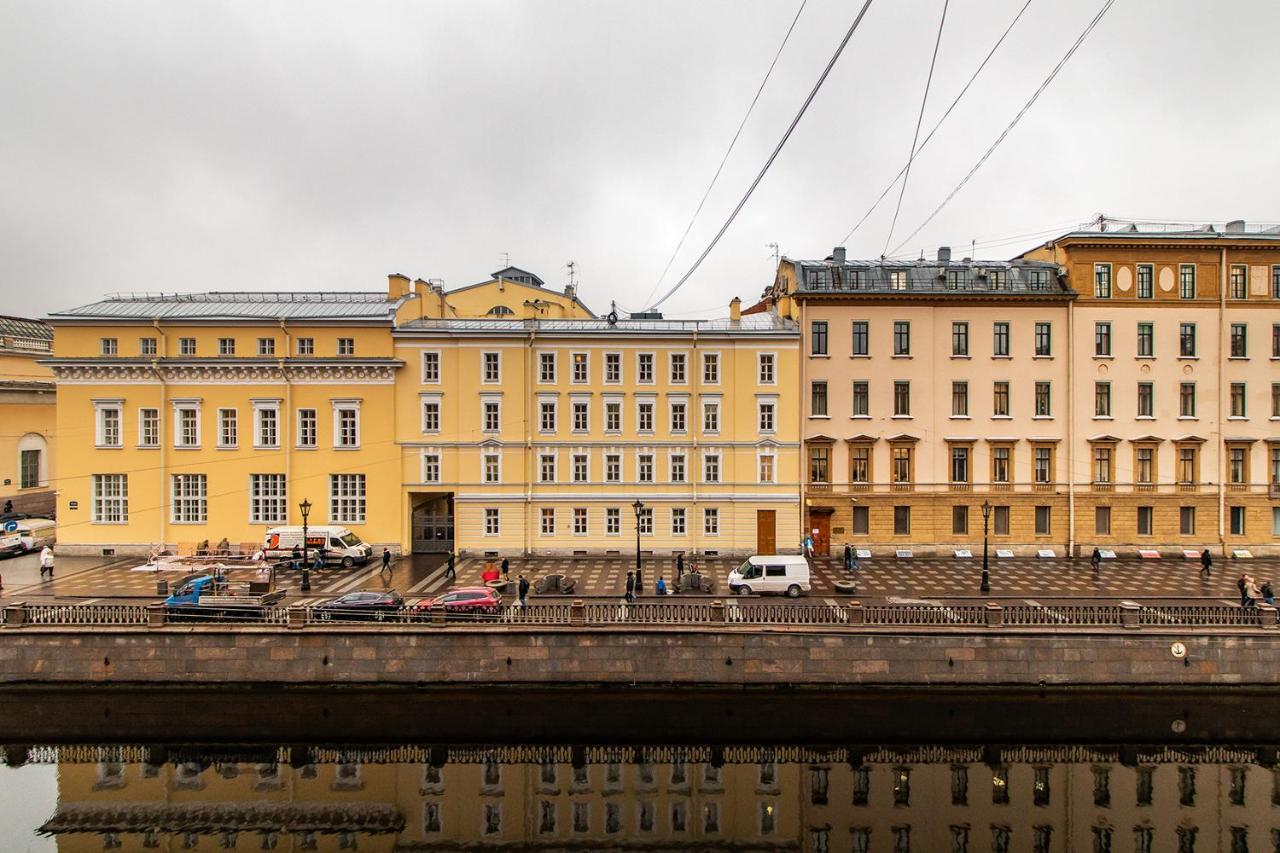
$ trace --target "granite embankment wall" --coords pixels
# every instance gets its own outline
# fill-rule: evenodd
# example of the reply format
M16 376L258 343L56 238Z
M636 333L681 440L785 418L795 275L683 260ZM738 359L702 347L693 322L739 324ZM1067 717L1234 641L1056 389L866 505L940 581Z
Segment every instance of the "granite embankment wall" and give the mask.
M468 627L331 627L298 629L245 627L84 628L27 627L0 631L0 684L113 684L460 685L670 685L739 686L778 685L976 686L1081 685L1189 686L1238 685L1270 686L1280 683L1280 632L1239 631L1048 631L999 629L887 631L656 628L627 630L579 628L539 629ZM1170 651L1174 642L1184 643L1188 655L1179 660Z

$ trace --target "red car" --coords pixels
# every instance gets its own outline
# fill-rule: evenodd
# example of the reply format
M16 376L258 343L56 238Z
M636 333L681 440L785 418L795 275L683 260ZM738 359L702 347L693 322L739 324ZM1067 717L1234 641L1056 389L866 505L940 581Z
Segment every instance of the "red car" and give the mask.
M454 589L434 598L421 601L413 608L416 615L428 615L436 606L443 607L446 616L492 616L498 613L502 600L501 594L487 587L464 587Z

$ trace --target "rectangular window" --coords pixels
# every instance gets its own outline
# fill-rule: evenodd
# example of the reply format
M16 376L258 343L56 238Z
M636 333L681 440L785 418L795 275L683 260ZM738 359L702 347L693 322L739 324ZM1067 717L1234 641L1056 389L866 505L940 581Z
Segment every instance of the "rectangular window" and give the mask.
M758 482L762 484L771 484L775 482L775 457L773 453L761 453L758 458Z
M606 524L605 531L607 535L616 535L620 534L621 528L621 509L613 506L605 509L605 518Z
M717 508L704 508L704 535L719 535L719 512Z
M238 444L238 413L236 409L228 409L224 408L218 410L218 448L235 448Z
M258 340L258 355L261 357L269 357L275 355L275 339L270 337L260 337Z
M1100 445L1094 447L1094 469L1093 482L1097 484L1110 484L1112 480L1113 452L1110 446Z
M1040 322L1035 324L1034 331L1034 354L1038 357L1048 357L1052 355L1052 344L1051 335L1052 323Z
M1095 534L1101 536L1107 536L1111 535L1111 507L1107 506L1097 506L1095 509Z
M621 366L621 353L605 353L605 375L604 382L611 384L617 384L621 382L622 373Z
M1230 325L1230 342L1229 355L1233 358L1247 358L1247 324L1241 323L1234 323Z
M542 483L554 483L556 480L556 456L553 454L542 454L539 458L539 481Z
M422 355L422 380L423 384L429 384L433 385L440 381L440 353L436 352L424 352Z
M868 483L870 479L871 448L865 445L858 445L850 448L850 480L854 483Z
M287 502L285 474L250 474L250 522L256 524L287 524Z
M652 384L654 381L654 353L639 353L637 356L637 382L643 384Z
M1271 269L1272 279L1272 297L1275 299L1280 299L1280 265L1273 265Z
M968 383L964 381L954 381L952 384L952 416L957 417L967 417L969 413L968 410Z
M718 453L709 453L704 456L704 482L709 483L720 483L720 457Z
M572 458L572 477L574 483L585 483L589 482L589 471L588 458L587 454L574 454Z
M192 337L181 337L179 340L179 356L196 356L196 339Z
M758 355L758 384L767 385L774 385L776 380L775 365L775 356L771 353L762 353Z
M1180 342L1179 351L1180 357L1184 357L1191 358L1196 357L1196 323L1180 323L1179 342Z
M100 339L100 355L105 356L114 356L118 355L118 339L113 337L105 337Z
M1246 507L1242 506L1229 506L1230 530L1231 534L1237 536L1241 536L1245 535L1245 529Z
M1154 417L1154 387L1153 383L1147 382L1139 382L1137 389L1137 417L1142 418L1150 418Z
M1151 536L1153 532L1153 519L1154 511L1152 506L1139 506L1137 509L1137 534L1141 536Z
M813 321L811 324L811 355L824 356L828 354L828 323L825 321Z
M654 403L650 402L639 402L637 408L637 430L640 432L648 432L650 433L654 431Z
M92 479L92 522L99 524L122 524L128 522L128 478L126 474L93 474Z
M1097 322L1095 325L1095 356L1104 357L1110 357L1112 354L1112 349L1111 322Z
M501 383L501 353L497 352L484 352L482 355L482 382L490 384Z
M671 535L682 536L686 534L686 508L676 507L671 509Z
M811 483L830 483L830 459L831 453L830 448L823 446L812 446L809 451L810 473L809 479Z
M891 290L900 291L908 289L907 272L904 270L893 270L889 272L890 282L890 286Z
M671 384L687 384L687 361L685 353L669 353L669 372ZM758 363L761 377L764 375L764 356L760 356ZM770 355L770 376L772 376L772 364ZM759 381L766 381L762 377Z
M968 532L968 506L952 506L952 521L953 535L966 535Z
M335 413L336 430L335 441L335 447L348 448L358 447L360 443L359 418L359 409L350 407L338 407Z
M894 506L894 535L901 536L910 535L911 529L911 506Z
M307 357L314 355L314 338L310 337L302 337L297 339L297 355Z
M589 380L589 368L588 353L577 352L571 355L571 381L575 384L586 384Z
M894 416L906 417L910 416L910 383L907 381L894 381Z
M992 528L995 535L1002 535L1007 536L1010 532L1010 523L1011 509L1009 505L994 506L993 513Z
M607 432L620 432L622 428L621 421L621 402L607 402L605 406L606 418L605 428Z
M1154 448L1141 447L1136 450L1135 457L1135 483L1147 485L1154 483L1155 465Z
M1246 388L1245 383L1230 383L1230 417L1237 418L1243 418L1247 417L1246 401Z
M1196 417L1196 387L1194 382L1184 382L1180 384L1179 405L1180 417L1192 418Z
M500 404L496 401L484 401L482 405L482 431L489 433L497 433L500 429Z
M338 356L355 356L355 343L354 338L338 337L336 344L336 351Z
M544 401L539 404L539 430L543 433L554 433L556 430L556 403L552 401Z
M586 535L588 532L588 512L586 508L573 508L573 533L576 535Z
M1280 418L1280 383L1272 383L1271 390L1271 418Z
M906 356L910 354L910 323L907 321L894 321L893 355L898 356Z
M775 403L760 403L758 407L759 420L759 433L771 433L775 431Z
M1136 267L1136 294L1138 299L1142 299L1149 300L1154 298L1154 267L1150 264L1138 264Z
M703 429L704 433L718 433L720 424L719 421L719 402L703 401Z
M1246 449L1242 447L1228 447L1228 482L1237 485L1246 484L1248 480L1248 458Z
M1039 381L1035 383L1034 391L1035 399L1035 407L1034 411L1036 417L1051 417L1052 413L1051 404L1051 386L1049 382Z
M96 409L96 444L100 447L122 447L121 410L119 406L101 406Z
M349 524L364 524L366 519L366 479L364 474L330 474L330 523Z
M1111 386L1110 382L1104 381L1095 381L1095 417L1111 417Z
M867 321L858 320L852 322L851 332L852 334L852 345L851 354L854 356L869 356L869 325Z
M637 521L638 530L641 535L653 535L653 509L649 507L641 509Z
M485 508L484 513L484 534L488 536L495 536L500 534L500 518L499 509L495 508Z
M1001 291L1008 289L1007 270L1003 269L989 269L987 273L987 279L991 290Z
M277 408L271 407L255 408L254 414L256 419L255 447L264 448L274 448L279 446L279 412Z
M207 483L205 474L176 474L171 476L172 492L172 513L171 522L176 523L207 523Z
M992 448L992 482L1006 484L1010 482L1011 462L1011 448L1004 446L997 446Z
M993 323L993 356L1000 357L1008 357L1010 354L1010 323L1001 321Z
M969 464L970 452L968 447L952 447L951 452L951 483L968 483L970 478L970 469Z
M892 482L902 484L911 483L913 454L911 446L900 446L891 447Z
M621 455L614 453L610 453L605 455L605 481L608 483L617 483L621 482Z
M712 353L703 353L703 382L706 384L719 384L719 358L718 354Z
M496 453L485 453L482 458L483 478L484 483L489 484L494 484L499 483L501 479L500 470L500 455Z
M827 403L827 383L824 381L813 381L811 384L811 417L826 417L828 414Z
M637 458L637 469L638 473L637 480L641 483L650 483L654 482L654 458L652 454L639 454Z
M139 447L159 447L160 441L159 410L154 408L144 408L139 410Z
M299 447L316 447L318 443L317 426L317 414L315 409L298 409L298 436L297 443Z
M1050 506L1035 506L1035 534L1039 536L1046 536L1051 535L1051 517L1052 515Z
M686 480L686 466L685 462L686 456L682 453L677 454L672 454L669 459L670 463L670 479L672 483L684 483Z
M575 433L585 433L589 431L589 403L582 401L574 401L572 404L572 428Z
M1005 381L996 381L993 385L993 416L1000 417L1008 417L1010 414L1010 393L1009 382Z
M1052 459L1052 448L1041 446L1034 448L1033 454L1034 472L1034 481L1039 484L1045 484L1053 482Z
M1154 356L1154 327L1152 323L1137 323L1137 356L1143 358L1149 358Z
M439 454L435 453L425 453L422 458L423 482L430 483L436 483L440 482L441 476L441 459Z
M1110 264L1099 263L1095 265L1095 298L1102 299L1110 299L1112 294L1111 283L1111 275L1112 269Z
M864 381L855 381L852 385L852 415L855 417L864 417L869 416L869 383Z
M1194 264L1181 264L1179 268L1179 299L1192 300L1196 298L1196 269Z
M1270 451L1270 473L1269 482L1273 485L1280 485L1280 446L1272 445Z
M551 384L556 382L556 354L544 352L539 354L539 382L545 384Z
M1178 448L1178 466L1177 481L1182 484L1195 484L1198 480L1198 449L1193 446L1186 446Z
M859 506L855 505L852 509L852 531L854 535L869 535L869 508L865 506Z
M157 339L152 337L144 337L140 339L140 355L145 356L156 356L158 353Z
M545 507L540 509L540 531L542 535L555 535L555 509Z
M1243 265L1231 265L1229 273L1229 295L1231 299L1238 300L1242 300L1247 299L1248 293L1248 273L1247 266Z
M177 447L191 448L200 446L199 410L191 407L182 407L176 411L178 424L176 443Z
M969 356L969 324L966 322L952 322L952 356Z

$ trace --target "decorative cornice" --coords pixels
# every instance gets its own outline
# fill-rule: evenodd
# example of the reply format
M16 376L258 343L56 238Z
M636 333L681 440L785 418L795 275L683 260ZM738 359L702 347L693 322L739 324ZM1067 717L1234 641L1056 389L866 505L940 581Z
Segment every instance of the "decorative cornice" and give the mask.
M57 384L76 385L119 384L225 384L248 385L306 384L394 384L396 364L313 364L282 367L278 364L215 363L158 365L87 363L53 364L52 369Z

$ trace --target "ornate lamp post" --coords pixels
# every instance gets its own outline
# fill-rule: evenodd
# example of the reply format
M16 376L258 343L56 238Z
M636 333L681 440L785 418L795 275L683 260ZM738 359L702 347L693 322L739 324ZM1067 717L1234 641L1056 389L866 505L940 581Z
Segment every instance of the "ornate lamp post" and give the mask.
M989 502L985 500L981 507L983 519L983 555L982 572L980 590L984 594L990 592L989 575L988 532L989 519L993 508Z
M308 500L304 499L299 505L299 509L302 517L303 537L303 550L301 591L310 591L308 548L308 519L312 504Z
M638 498L632 505L635 511L636 519L636 536L637 540L636 569L638 572L641 568L641 543L640 520L642 511L645 505Z

